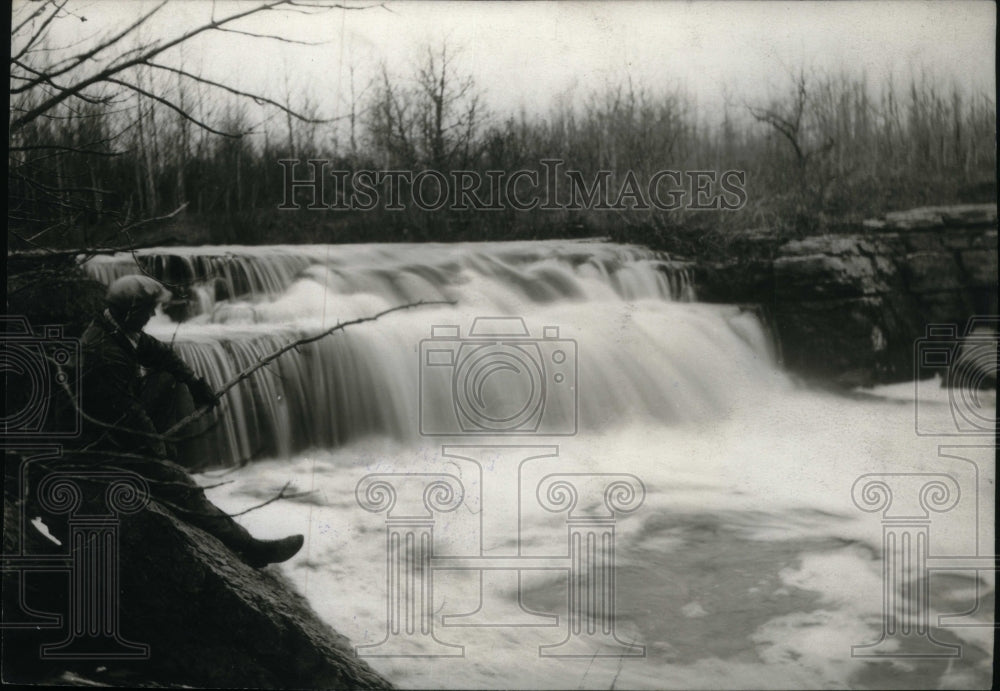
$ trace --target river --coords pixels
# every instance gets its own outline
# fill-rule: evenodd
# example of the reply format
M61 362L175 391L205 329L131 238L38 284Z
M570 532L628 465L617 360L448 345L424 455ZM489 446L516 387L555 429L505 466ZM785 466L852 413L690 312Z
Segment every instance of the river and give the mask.
M147 327L219 387L267 353L298 338L402 304L440 300L357 325L292 351L239 384L223 401L221 418L193 448L215 466L199 476L215 503L235 513L285 490L295 495L246 514L240 520L259 537L306 534L304 551L281 567L325 620L350 639L371 665L401 687L510 688L965 688L990 686L993 643L994 454L989 438L964 434L954 414L957 406L995 407L995 392L957 398L932 380L838 394L812 389L783 372L766 327L751 309L698 303L687 265L643 248L591 241L454 244L165 248L138 252L145 270L170 284L195 280L194 306L181 324L159 314ZM105 283L138 269L130 255L92 258L85 269Z

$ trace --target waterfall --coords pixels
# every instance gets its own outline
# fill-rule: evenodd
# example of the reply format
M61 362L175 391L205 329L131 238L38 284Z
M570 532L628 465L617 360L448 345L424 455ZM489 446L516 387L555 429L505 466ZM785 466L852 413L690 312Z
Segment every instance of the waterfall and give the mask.
M289 247L254 248L218 246L202 248L141 249L131 253L119 253L95 256L84 263L84 269L91 278L107 284L124 275L145 273L170 286L213 286L223 296L248 296L263 298L279 294L291 284L297 274L311 263L309 249Z
M146 331L174 345L180 356L218 388L277 348L343 321L368 316L392 306L420 301L452 301L454 305L421 307L347 329L290 352L245 379L224 397L218 420L201 441L204 454L224 465L255 457L288 457L307 448L332 448L368 435L414 440L423 435L513 434L560 435L583 433L645 418L677 425L726 415L752 398L755 389L774 385L777 373L767 335L755 316L736 307L698 304L691 286L691 266L645 248L597 242L537 242L395 245L155 248L137 253L142 269L171 285L187 283L196 315L177 325L159 314ZM92 258L83 265L90 276L105 282L139 269L131 254Z
M458 273L465 268L497 280L508 280L526 290L550 299L573 296L573 270L598 274L622 297L633 299L645 297L685 300L693 299L689 263L673 261L665 254L639 247L600 243L565 242L366 245L223 246L151 248L92 257L82 263L87 276L106 285L124 275L143 273L154 277L176 291L194 292L199 314L210 312L217 302L240 298L260 303L278 297L296 281L308 275L335 291L346 293L368 291L408 300L420 287L441 289L453 284Z

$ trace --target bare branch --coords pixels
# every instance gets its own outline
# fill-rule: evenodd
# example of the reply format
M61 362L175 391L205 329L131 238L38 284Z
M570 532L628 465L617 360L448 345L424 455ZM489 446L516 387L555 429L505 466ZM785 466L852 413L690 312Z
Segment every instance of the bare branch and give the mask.
M250 512L261 508L281 499L291 499L314 494L316 490L286 494L286 491L291 484L289 480L276 495L265 501L239 512L232 514L227 514L231 517L236 517L244 515Z
M189 202L184 202L172 211L163 215L139 220L124 226L119 229L120 232L127 233L146 224L168 220L174 217L183 211L189 204ZM129 249L132 250L142 248L130 242ZM114 250L117 251L125 251L123 250Z
M67 250L55 250L43 249L45 256L54 257L64 256L71 257L78 257L85 260L90 257L103 254L112 254L120 252L132 252L136 250L159 246L165 241L161 238L151 244L138 244L131 242L124 246L79 248ZM126 234L135 229L147 224L171 219L180 213L188 206L189 202L185 202L170 213L155 217L142 219L120 227L117 232ZM9 257L37 256L41 252L15 252L7 254ZM18 236L22 240L27 240Z
M17 35L28 23L36 18L46 10L48 3L43 3L24 19L17 27L13 27L12 30L11 35Z
M381 317L391 313L426 305L455 304L454 301L419 301L389 308L374 315L338 323L334 326L317 334L294 341L274 351L247 368L226 383L215 395L216 401L239 383L288 352L302 346L319 340L353 325L375 321ZM178 436L177 432L209 411L212 406L205 406L194 411L161 434L140 430L120 428L120 424L126 413L117 422L109 423L95 418L83 411L76 397L68 386L69 376L56 379L72 402L77 412L87 421L104 429L106 434L112 430L123 431L129 434L163 442L176 442L203 436L208 429L184 436ZM58 371L62 371L62 366L52 361ZM218 419L213 425L218 424Z
M807 156L803 151L799 142L799 125L788 120L772 110L756 108L745 103L746 107L752 116L758 121L769 125L789 141L794 150L797 160L800 164L805 162Z
M307 46L312 46L329 45L331 41L306 41L286 38L278 35L266 34L261 34L245 31L228 28L219 28L218 31L225 33L231 33L259 39L265 39L276 40L284 43Z
M238 139L247 133L230 133L218 130L188 114L185 110L165 98L152 93L138 86L113 78L108 78L104 81L122 86L158 102L173 110L186 119L198 126L212 133L229 138Z
M30 82L15 89L11 89L9 93L16 94L25 91L44 81L51 82L52 78L57 77L70 71L92 58L105 49L116 44L129 34L141 26L166 5L166 0L162 0L162 2L119 33L110 37L90 50L68 59L70 63L66 66L48 73L41 74L35 81Z
M167 71L193 80L204 84L218 88L238 96L249 98L260 104L272 105L301 121L312 124L323 124L333 122L344 117L332 119L313 119L294 111L277 101L252 93L242 91L235 88L188 72L184 70L157 63L144 63L151 67Z
M250 377L253 373L277 359L286 353L307 344L318 341L336 332L341 331L350 326L375 321L381 317L391 313L422 306L431 305L455 304L455 301L419 301L389 308L374 315L338 323L334 326L311 336L296 340L276 350L249 366L225 384L215 395L216 401L240 382ZM166 431L167 436L206 413L211 407L205 406L196 410Z
M65 91L67 87L59 85L52 81L49 76L31 67L16 59L12 59L12 64L38 76L36 80L27 80L27 78L14 75L12 77L18 79L28 81L30 85L11 89L10 93L15 94L30 88L38 87L44 84L49 86L56 90L56 92ZM94 97L80 93L77 93L72 96L78 98L88 103L95 104L103 104L108 102L111 97Z
M153 45L137 56L123 62L118 62L95 74L86 78L50 97L10 123L9 131L15 131L67 99L100 82L113 81L111 78L132 67L145 63L165 51L207 31L214 30L243 18L287 4L292 5L297 4L289 0L273 0L270 2L232 14L222 19L210 21L161 44Z
M56 17L61 9L67 4L68 0L64 0L61 4L52 3L53 11L45 20L42 24L33 34L26 43L24 47L11 60L12 63L20 59L43 35L50 24ZM29 21L35 16L34 14L25 21ZM24 26L24 23L17 28L19 29Z
M28 146L9 146L9 151L56 150L62 152L70 152L96 156L113 157L119 156L126 152L121 151L115 152L107 152L96 150L79 148L62 145L32 145ZM92 144L101 142L91 142Z

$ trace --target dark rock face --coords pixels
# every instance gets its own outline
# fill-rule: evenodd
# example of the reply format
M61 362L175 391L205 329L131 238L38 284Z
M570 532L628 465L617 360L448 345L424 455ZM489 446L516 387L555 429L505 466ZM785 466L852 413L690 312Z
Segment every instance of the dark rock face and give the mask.
M763 238L738 256L724 257L696 271L696 287L700 300L761 304L770 320L787 368L796 373L851 386L907 380L914 376L914 346L930 324L956 324L961 333L971 316L997 314L997 213L994 205L973 205L954 207L929 207L891 214L844 233L820 235L778 244Z
M61 641L69 629L67 618L62 628L5 630L3 681L66 683L70 680L125 686L187 686L211 688L390 688L389 683L356 657L350 643L317 617L303 597L297 594L275 566L259 571L246 566L213 537L181 521L153 502L137 512L119 517L119 636L128 643L148 645L146 659L42 660L38 646ZM67 613L68 574L31 573L19 576L6 572L4 579L5 622L17 614L19 584L24 586L24 601L37 610ZM12 531L18 524L19 506L11 493L5 492L5 554L20 551L35 554L65 551L41 537L29 524L20 539Z
M385 688L389 684L354 656L353 645L323 622L281 576L275 566L259 572L245 565L218 541L153 504L144 511L128 518L122 534L122 552L133 560L127 570L131 576L123 581L123 600L133 594L122 606L123 631L135 630L134 639L150 643L150 669L157 678L183 670L181 677L203 686L250 686L272 688ZM174 634L161 639L158 631L171 630Z

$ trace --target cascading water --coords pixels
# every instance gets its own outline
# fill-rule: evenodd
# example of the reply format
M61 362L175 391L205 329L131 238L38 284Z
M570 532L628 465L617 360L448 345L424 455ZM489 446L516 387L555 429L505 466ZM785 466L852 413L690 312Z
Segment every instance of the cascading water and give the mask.
M546 657L538 652L565 639L574 606L566 570L433 571L433 632L403 657L371 657L368 661L400 687L518 688L989 687L992 657L993 571L951 571L926 581L934 639L961 648L962 658L866 658L862 648L884 634L883 592L915 603L920 581L884 582L905 547L884 553L882 513L864 513L852 488L864 478L946 475L962 488L953 507L927 519L931 555L990 560L994 523L992 450L983 445L939 449L942 438L914 433L914 404L924 429L954 431L953 401L945 389L907 384L846 396L806 389L780 372L766 331L751 311L695 302L688 265L640 247L562 241L477 244L166 248L125 255L91 259L84 268L101 281L143 270L183 289L198 305L180 325L159 314L148 327L218 387L281 346L337 324L410 302L447 300L454 305L423 306L355 326L290 352L239 384L224 398L220 420L200 442L200 454L223 466L257 457L209 492L216 504L235 512L271 499L283 486L298 494L239 518L261 538L302 531L308 538L302 554L283 567L321 615L358 646L379 644L392 626L392 574L413 561L387 562L387 517L363 511L356 489L372 473L404 478L444 475L462 482L460 509L434 515L433 557L544 559L570 553L566 537L581 520L546 512L543 503L566 495L536 491L551 473L596 477L630 474L642 481L645 501L635 512L615 515L614 591L616 636L643 647L643 657ZM516 626L472 625L500 602L528 620ZM919 653L919 636L889 641L899 654ZM428 657L441 649L435 641L465 646L463 657ZM964 612L952 627L939 623ZM410 507L401 491L396 508Z
M644 248L592 243L524 243L325 246L309 245L255 247L241 246L183 247L164 249L141 249L134 252L95 256L84 261L84 269L91 278L107 284L124 275L146 273L173 287L192 288L208 298L202 312L211 312L217 299L244 298L257 302L278 297L296 281L309 274L334 293L368 292L401 299L419 292L421 284L439 289L455 283L462 268L499 280L511 280L524 291L533 291L538 301L580 295L572 282L574 268L584 276L600 275L622 298L661 297L692 299L689 265Z
M295 350L244 381L226 397L220 420L201 445L217 463L225 465L258 456L288 456L309 447L329 448L368 434L416 439L417 380L420 373L414 345L430 335L433 324L471 322L475 316L528 315L539 331L548 325L562 326L564 336L584 341L579 364L585 378L568 403L579 404L582 425L598 429L606 422L634 414L669 420L698 417L725 406L731 384L721 379L699 375L696 358L710 356L734 378L747 377L744 365L756 360L750 370L760 377L769 359L762 330L738 310L691 304L690 267L649 250L596 243L501 243L484 245L304 246L269 248L179 248L143 251L137 259L128 254L92 259L84 267L93 278L109 282L122 275L144 271L171 286L193 288L201 308L198 315L178 325L160 316L146 329L155 336L174 343L179 354L218 388L279 347L340 322L363 317L396 305L426 301L454 301L454 309L424 308L412 314L397 314L383 324L362 325ZM595 318L614 330L614 320L636 321L626 341L613 332L590 331ZM215 300L207 287L215 285L219 294L243 297Z

